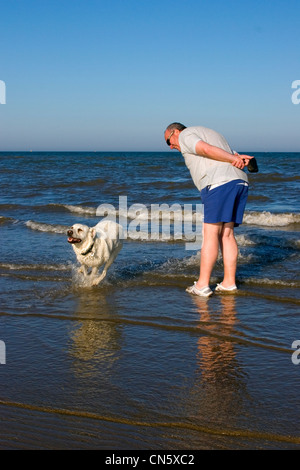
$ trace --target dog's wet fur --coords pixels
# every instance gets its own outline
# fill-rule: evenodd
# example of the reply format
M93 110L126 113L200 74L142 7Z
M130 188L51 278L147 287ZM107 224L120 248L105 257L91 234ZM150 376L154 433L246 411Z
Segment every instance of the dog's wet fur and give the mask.
M77 259L80 264L79 272L83 275L85 279L89 279L93 286L98 285L105 277L109 268L117 256L123 246L122 237L122 226L111 220L103 220L93 227L81 224L75 224L67 231L68 241L72 246L76 255ZM104 265L103 271L99 275L99 268Z

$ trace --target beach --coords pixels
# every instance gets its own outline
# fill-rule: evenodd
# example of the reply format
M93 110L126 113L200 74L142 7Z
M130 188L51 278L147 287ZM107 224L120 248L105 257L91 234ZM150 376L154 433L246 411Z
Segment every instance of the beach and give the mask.
M251 153L251 149L244 152L257 158L260 172L249 176L249 197L243 223L236 231L239 253L237 280L238 292L234 295L214 294L210 299L201 299L184 291L198 278L201 242L201 200L180 154L167 152L0 152L1 191L0 208L1 247L0 256L0 340L3 347L0 374L1 449L159 449L300 449L299 370L294 342L300 339L299 304L299 285L300 230L298 153ZM102 283L95 287L85 285L77 272L78 262L65 233L75 222L93 226L104 216L115 217L127 230L123 247ZM211 289L222 280L222 261L219 257L213 273ZM159 207L164 204L164 211L173 206L169 221L163 218ZM102 215L105 204L108 212Z

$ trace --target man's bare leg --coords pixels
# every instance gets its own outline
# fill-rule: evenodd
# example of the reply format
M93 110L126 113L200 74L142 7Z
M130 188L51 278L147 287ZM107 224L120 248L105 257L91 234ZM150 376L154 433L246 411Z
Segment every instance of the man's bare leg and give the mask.
M234 221L229 223L224 223L222 229L220 237L220 245L222 253L224 266L224 278L222 282L222 286L226 288L233 286L235 283L238 253L238 248L236 240L234 234Z
M196 285L197 288L200 289L209 285L212 270L216 262L218 255L220 239L223 227L223 223L217 223L213 224L205 223L203 225L203 243L201 251L200 260L200 275Z

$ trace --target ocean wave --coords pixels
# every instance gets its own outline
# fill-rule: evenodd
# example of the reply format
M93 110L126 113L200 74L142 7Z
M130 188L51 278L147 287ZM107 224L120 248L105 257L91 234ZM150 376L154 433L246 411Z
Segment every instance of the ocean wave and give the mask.
M251 194L251 192L248 196L248 201L254 201L265 202L270 200L271 198L268 196L260 194Z
M293 242L293 246L300 249L300 240L294 240Z
M244 215L243 222L245 224L263 226L267 226L282 227L300 223L300 213L273 213L266 211L261 212L255 211L246 211Z
M129 229L126 229L125 239L130 241L149 242L188 242L192 243L196 241L201 245L202 241L202 235L197 232L197 236L195 233L186 231L186 233L178 232L172 233L172 231L162 231L130 230L130 223L129 225ZM29 228L36 231L60 234L65 234L69 227L69 226L50 224L29 220L24 224ZM237 235L236 238L239 246L244 246L255 245L255 243L244 235Z
M191 203L185 207L180 206L180 204L174 204L169 206L168 204L157 204L149 206L142 204L134 204L127 209L118 209L109 204L104 204L96 208L84 206L65 205L62 206L71 212L84 215L97 216L104 216L119 218L126 218L141 221L153 221L170 220L171 222L196 223L201 223L203 216L202 204L196 211L192 209ZM260 212L258 211L246 211L243 220L243 224L266 226L286 226L300 223L300 213L274 213L267 211Z
M73 213L77 213L79 214L95 216L96 214L97 209L92 207L83 206L77 205L79 206L64 204L61 205L61 206Z
M127 239L133 241L147 241L151 242L155 241L162 242L174 242L179 241L188 242L192 242L196 240L196 234L185 235L181 233L170 234L166 232L159 232L137 231L132 231L128 230L127 233Z
M192 233L183 234L179 232L172 233L164 232L160 232L137 230L130 230L130 229L126 231L125 239L132 241L167 242L183 241L184 242L192 242L196 240L196 235ZM43 232L61 234L65 235L67 230L68 230L69 226L59 225L33 221L29 220L25 222L26 226L32 230ZM201 236L197 235L197 242Z
M264 173L256 174L254 177L256 182L264 182L264 184L267 179L268 183L275 182L287 182L298 181L300 180L300 176L298 175L291 175L289 176L285 174L276 172L272 172L274 173Z
M168 276L180 273L181 276L183 271L187 271L188 272L190 268L195 268L199 269L200 262L200 258L201 248L196 253L190 256L181 259L177 258L171 258L166 261L160 266L159 270L160 274L166 275ZM252 259L252 255L244 255L239 252L238 257L240 262L248 262ZM219 252L217 260L217 265L222 265L223 263L221 253Z
M107 181L102 178L98 178L94 180L84 181L68 182L64 182L58 183L54 185L51 185L51 187L59 188L63 188L74 187L74 186L79 187L88 187L97 186L101 185Z
M193 188L193 184L190 179L183 178L165 179L166 180L160 179L152 178L147 178L147 181L139 181L135 183L138 184L142 189L142 187L149 188L149 185L153 188L157 189L172 190L176 189L181 191L184 189L189 189Z
M84 215L99 216L103 216L133 219L141 221L153 221L164 220L190 222L194 223L199 222L203 218L201 206L197 212L192 210L192 205L190 204L183 209L180 204L174 204L169 206L168 204L154 204L150 206L147 206L143 204L136 203L127 208L116 209L112 204L102 204L96 208L79 205L77 206L64 204L62 206L71 212Z
M252 285L281 287L285 288L288 287L292 288L296 288L300 287L300 281L290 280L275 279L265 278L250 278L246 279L243 279L242 282L244 284L248 284Z
M154 231L156 230L150 230L150 225L148 230L130 230L130 223L127 225L123 223L123 228L125 240L143 242L160 242L181 243L191 242L189 243L197 242L201 248L202 240L202 233L196 232L190 228L190 230L178 231L173 230L175 227L171 225L169 231L168 227L162 227L162 230ZM27 220L24 225L32 230L36 231L60 234L66 235L69 225L52 224L30 220ZM253 240L244 234L237 234L236 238L238 246L241 247L255 246L258 242ZM242 253L239 257L243 257ZM138 227L141 224L137 224ZM299 246L300 240L297 246Z
M236 240L238 245L241 246L251 246L256 245L256 242L253 241L243 234L239 234L241 235L235 235Z
M179 208L173 212L156 210L149 211L142 207L139 212L136 207L135 209L126 211L116 211L108 208L106 217L99 217L99 220L107 217L119 222L127 232L127 239L134 241L168 241L172 242L177 241L192 242L196 240L196 231L197 233L197 241L202 240L202 214L198 212L194 213L190 212L186 213ZM283 213L277 214L269 212L246 211L244 215L243 223L247 225L265 226L272 227L285 227L291 225L300 224L300 214L296 213ZM61 234L65 234L70 225L52 224L30 220L24 223L29 228L37 231ZM91 207L62 205L67 209L79 214L96 216L96 209ZM236 238L239 246L253 246L257 244L257 241L251 239L244 234L237 234ZM16 222L16 220L8 217L0 216L0 224ZM299 248L300 242L296 240L292 243L295 248Z
M0 204L0 209L1 211L4 210L14 209L20 207L24 207L18 204Z
M70 271L73 267L67 264L63 265L63 264L56 265L46 264L26 264L6 263L0 263L0 269L10 270L17 271Z
M40 222L36 222L31 220L29 220L25 222L26 226L33 230L44 232L54 233L61 234L66 234L66 230L69 228L68 226L60 225L49 224Z
M10 217L0 216L0 225L7 223L10 223L14 221L16 219L14 219Z

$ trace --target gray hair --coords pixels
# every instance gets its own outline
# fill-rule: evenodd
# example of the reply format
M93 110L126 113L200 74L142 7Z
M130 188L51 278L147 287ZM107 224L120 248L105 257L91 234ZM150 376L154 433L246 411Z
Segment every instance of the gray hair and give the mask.
M187 127L182 124L178 122L173 122L175 123L172 123L165 129L170 131L172 130L177 129L180 131L184 130Z

